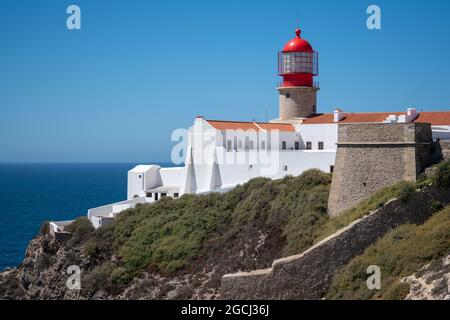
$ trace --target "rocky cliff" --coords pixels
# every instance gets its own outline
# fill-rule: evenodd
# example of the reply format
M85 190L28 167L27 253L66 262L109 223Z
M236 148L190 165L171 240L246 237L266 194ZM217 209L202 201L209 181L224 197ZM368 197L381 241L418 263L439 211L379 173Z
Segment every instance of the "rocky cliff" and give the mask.
M281 180L256 179L226 194L213 194L205 196L185 196L176 200L166 198L154 205L143 205L120 214L113 224L94 231L86 219L80 218L68 228L72 234L68 239L55 240L44 226L40 235L30 242L23 262L18 268L0 273L0 298L8 299L220 299L220 285L222 276L226 273L251 270L269 266L273 260L305 249L313 244L319 226L327 222L326 204L331 180L330 175L314 170L295 178L291 177ZM73 264L81 269L81 290L67 290L66 283L68 277L67 270Z
M450 254L450 207L445 208L447 194L450 198L450 162L431 170L416 184L400 184L383 189L337 218L329 218L326 211L331 179L329 175L313 170L295 178L291 177L278 181L256 179L225 194L213 194L205 196L185 196L177 200L165 199L155 205L142 205L121 214L113 224L96 230L82 217L70 226L71 237L56 241L48 232L45 223L40 235L30 242L22 264L17 268L0 273L0 299L221 299L221 279L226 274L248 272L271 267L274 260L295 255L321 243L324 239L387 204L394 198L400 199L396 203L399 208L390 214L416 210L419 215L425 204L433 216L423 223L421 218L417 225L393 225L392 230L375 242L368 241L369 248L359 250L354 258L339 269L322 275L331 281L330 288L323 297L331 299L447 298L443 283L449 268L445 258ZM379 293L367 291L365 285L367 264L380 265L388 276L383 279L383 289ZM81 271L81 290L69 290L66 285L68 266L77 265ZM423 205L412 205L411 197L421 190L436 190L444 198L422 199ZM434 197L433 192L420 195Z

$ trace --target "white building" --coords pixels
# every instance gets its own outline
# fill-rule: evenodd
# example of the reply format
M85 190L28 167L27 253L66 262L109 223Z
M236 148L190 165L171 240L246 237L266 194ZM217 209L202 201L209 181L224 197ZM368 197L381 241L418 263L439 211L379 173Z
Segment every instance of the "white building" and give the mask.
M176 198L186 194L203 194L211 192L223 192L257 177L265 177L277 180L288 175L296 176L309 169L318 169L332 174L335 160L338 128L339 123L383 122L387 123L408 122L428 122L432 124L433 135L434 139L450 139L450 112L428 112L418 113L412 108L405 113L345 113L339 110L332 114L323 114L315 115L292 124L278 123L239 122L207 120L202 117L197 117L189 131L184 167L162 168L157 165L139 165L128 172L128 199L123 202L89 210L88 216L96 228L108 222L119 212L133 207L138 203L152 203L166 196ZM410 112L414 112L414 117L407 117Z
M206 120L202 117L197 117L188 132L187 146L184 151L184 166L175 168L162 168L157 165L139 165L128 172L128 193L125 201L89 210L88 217L96 228L108 223L121 211L134 207L139 203L152 203L164 197L178 198L184 194L202 194L212 192L223 192L257 177L265 177L277 180L288 175L296 176L307 170L315 168L327 172L333 172L335 162L338 127L339 123L374 123L378 122L393 123L427 122L432 124L434 139L450 139L450 111L440 112L418 112L412 107L405 112L383 113L346 113L338 109L330 114L317 114L317 93L320 87L313 81L318 72L318 53L314 51L309 43L300 37L301 31L296 29L296 37L288 42L279 56L279 73L283 78L283 82L278 86L279 96L279 118L269 123Z

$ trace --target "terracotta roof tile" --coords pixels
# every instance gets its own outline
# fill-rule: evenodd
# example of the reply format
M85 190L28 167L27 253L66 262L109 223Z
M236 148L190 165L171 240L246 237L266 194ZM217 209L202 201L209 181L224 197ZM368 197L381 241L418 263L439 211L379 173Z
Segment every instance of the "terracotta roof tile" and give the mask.
M449 125L450 127L450 111L445 111L447 112L424 112L420 113L419 117L414 121L417 122L421 122L430 123L435 126L444 125Z
M257 123L259 126L265 130L269 130L268 131L272 130L276 130L286 132L293 132L295 131L295 127L293 125L289 124L268 123Z
M405 114L405 112L383 112L381 113L345 113L344 118L338 123L362 123L379 122L383 122L387 117L391 115L395 115L399 116ZM450 125L450 111L446 111L444 112L421 112L418 117L414 122L423 122L430 123L433 125ZM334 123L333 119L335 115L331 114L321 114L319 115L313 116L304 120L303 124L329 124Z
M248 122L228 121L210 120L206 120L211 126L220 131L233 130L245 130L243 131L252 130L259 131L266 130L270 131L272 130L276 130L288 132L294 132L295 130L294 126L287 124L264 123L258 122Z

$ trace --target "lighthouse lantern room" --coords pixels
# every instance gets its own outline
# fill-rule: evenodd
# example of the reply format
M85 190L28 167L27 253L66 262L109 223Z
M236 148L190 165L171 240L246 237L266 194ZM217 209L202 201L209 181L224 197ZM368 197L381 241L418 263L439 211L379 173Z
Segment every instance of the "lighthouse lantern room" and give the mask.
M295 29L296 37L288 42L278 56L278 73L283 78L283 82L279 84L278 89L280 96L279 106L280 112L279 119L275 120L277 122L298 122L305 118L309 117L317 112L317 92L319 89L318 85L314 82L314 77L318 75L318 53L312 47L309 42L301 37L301 29Z

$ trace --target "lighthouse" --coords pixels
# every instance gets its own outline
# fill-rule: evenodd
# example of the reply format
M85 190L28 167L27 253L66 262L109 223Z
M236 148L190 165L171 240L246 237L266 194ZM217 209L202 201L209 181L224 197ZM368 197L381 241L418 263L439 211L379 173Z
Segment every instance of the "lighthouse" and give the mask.
M278 73L284 80L278 85L279 97L279 118L275 122L283 122L292 123L299 122L317 113L317 92L319 89L318 85L314 82L314 77L318 75L318 53L312 47L309 42L302 38L300 29L295 29L296 37L288 42L278 56Z

